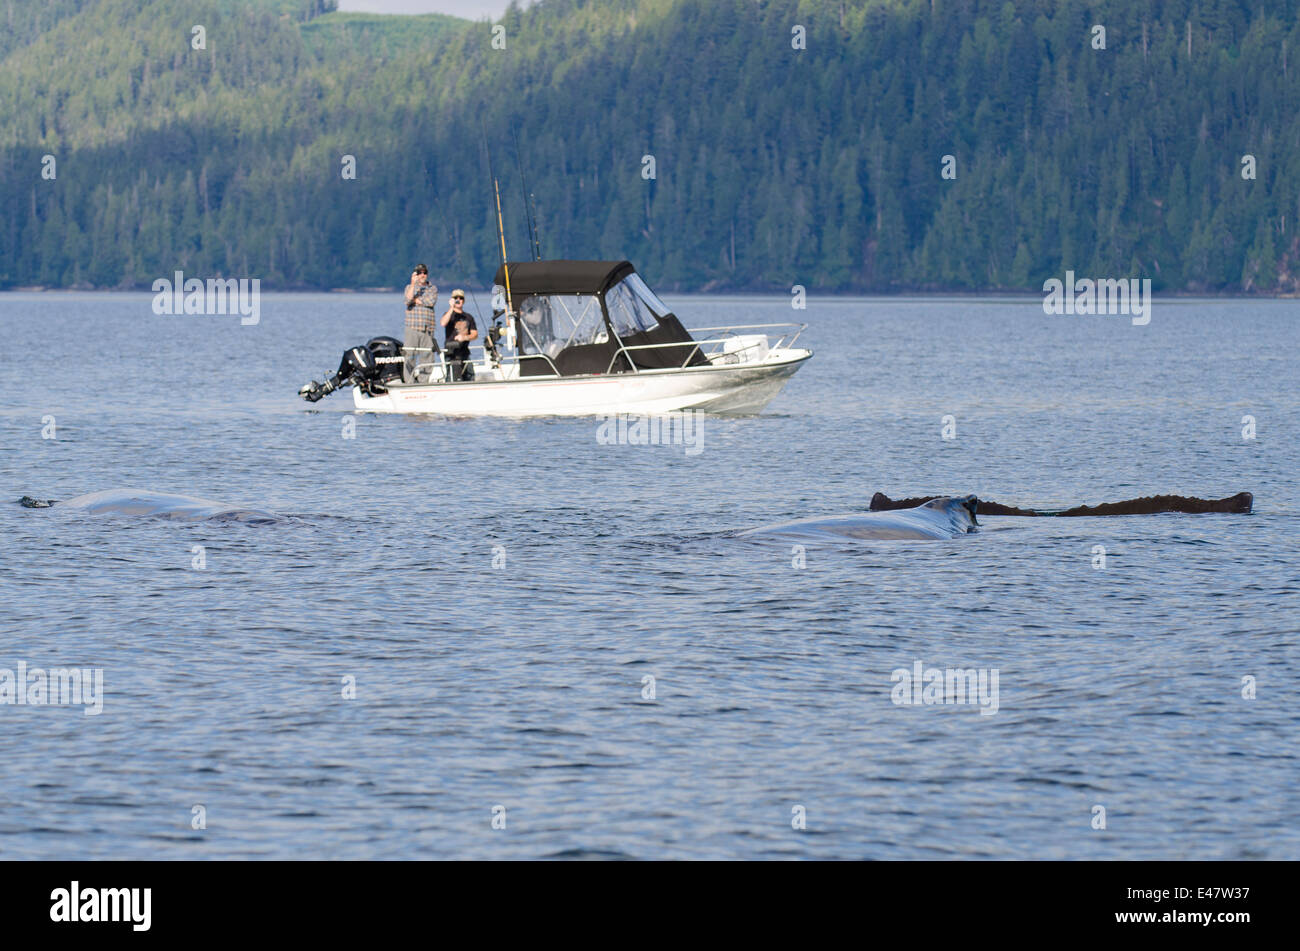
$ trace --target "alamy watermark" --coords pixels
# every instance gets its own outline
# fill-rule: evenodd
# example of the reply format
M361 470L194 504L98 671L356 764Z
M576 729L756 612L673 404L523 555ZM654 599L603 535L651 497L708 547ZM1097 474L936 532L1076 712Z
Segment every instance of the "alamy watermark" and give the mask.
M999 709L999 668L925 668L920 660L914 662L912 669L899 668L892 671L891 678L895 685L891 690L891 700L896 705L980 705L980 716L994 715Z
M84 716L97 716L103 711L103 668L29 668L25 661L19 661L16 670L0 667L0 705L24 705L33 706L56 705L79 705L84 707Z
M58 923L99 922L117 922L130 923L135 932L150 931L152 888L104 888L84 887L78 880L73 880L68 888L56 888L50 893L51 905L49 916L51 921Z
M260 320L260 279L211 279L185 278L182 271L175 271L174 279L160 278L153 282L152 289L155 294L152 304L153 313L157 315L241 315L241 325L257 325Z
M1044 293L1043 312L1049 315L1072 315L1119 314L1132 315L1132 325L1143 326L1150 322L1152 301L1151 279L1076 279L1074 271L1067 269L1064 282L1056 278L1050 278L1042 284Z
M693 410L670 411L660 415L644 416L621 414L600 416L601 421L596 430L596 440L599 445L682 445L687 456L697 455L703 451L704 413Z

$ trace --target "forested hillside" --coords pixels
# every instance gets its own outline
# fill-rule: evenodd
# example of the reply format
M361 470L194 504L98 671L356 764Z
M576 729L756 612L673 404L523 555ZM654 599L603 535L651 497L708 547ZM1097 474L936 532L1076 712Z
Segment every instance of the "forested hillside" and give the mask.
M535 203L545 257L631 257L657 287L685 289L807 287L811 290L1033 289L1070 267L1081 275L1151 277L1157 290L1288 293L1300 290L1300 120L1297 0L773 0L547 0L501 17L507 49L494 49L492 24L444 17L378 17L330 12L331 0L0 0L0 286L143 286L180 268L194 276L260 277L267 287L359 287L401 284L417 259L443 279L486 282L496 264L495 215L483 144L485 131L506 209L511 256L529 255L515 140ZM206 49L191 49L193 26L205 27ZM343 177L343 156L355 156L356 179Z

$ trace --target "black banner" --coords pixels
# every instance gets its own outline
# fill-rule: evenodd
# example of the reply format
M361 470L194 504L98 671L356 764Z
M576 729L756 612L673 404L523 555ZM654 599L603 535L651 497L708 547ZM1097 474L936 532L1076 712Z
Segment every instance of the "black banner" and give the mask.
M812 934L843 929L865 937L897 932L941 940L1059 936L1166 936L1179 942L1198 934L1219 942L1259 936L1288 920L1279 908L1292 868L1282 863L550 863L213 863L39 862L0 864L4 885L0 905L7 937L224 938L294 937L330 940L408 929L436 937L449 929L489 937L509 928L532 929L539 938L548 934L638 935L655 943L689 934L771 935L776 929Z

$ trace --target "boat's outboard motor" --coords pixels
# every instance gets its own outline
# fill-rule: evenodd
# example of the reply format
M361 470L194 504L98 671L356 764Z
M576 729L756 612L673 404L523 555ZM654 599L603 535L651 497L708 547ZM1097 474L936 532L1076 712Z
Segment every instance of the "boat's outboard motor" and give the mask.
M348 384L356 385L369 395L375 395L387 392L386 383L401 379L403 370L402 344L393 337L381 336L372 339L364 345L351 348L343 353L337 372L323 383L313 381L300 388L299 395L308 401L314 402Z
M367 341L366 348L375 360L376 368L375 373L378 383L385 384L394 380L401 380L404 366L403 345L396 339L390 336L380 336Z

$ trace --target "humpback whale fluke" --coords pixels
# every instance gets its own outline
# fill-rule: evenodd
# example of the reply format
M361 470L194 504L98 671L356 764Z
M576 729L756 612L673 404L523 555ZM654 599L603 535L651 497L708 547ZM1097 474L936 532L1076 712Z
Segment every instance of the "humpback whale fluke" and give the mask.
M212 520L238 521L253 524L261 524L283 521L282 516L256 509L243 508L216 501L184 495L175 495L115 489L82 495L66 501L38 499L30 496L23 496L18 503L26 508L51 508L75 510L94 515L110 514L155 517L189 521Z
M1241 492L1235 495L1219 499L1205 499L1172 495L1160 495L1100 504L1094 506L1082 505L1063 510L1041 510L1023 509L982 500L978 501L978 512L982 515L1075 517L1084 516L1139 515L1165 513L1203 514L1208 513L1251 514L1254 496L1249 492ZM895 500L877 491L871 499L870 508L872 512L911 509L939 497L929 496Z

